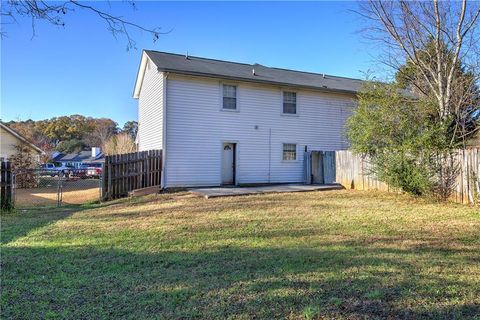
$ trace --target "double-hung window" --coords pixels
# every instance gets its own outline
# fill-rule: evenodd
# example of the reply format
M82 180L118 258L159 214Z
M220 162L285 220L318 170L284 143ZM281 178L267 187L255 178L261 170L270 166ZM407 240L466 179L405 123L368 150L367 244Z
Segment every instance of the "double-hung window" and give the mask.
M237 108L237 87L233 85L223 85L223 104L222 108L228 110L236 110Z
M286 114L295 114L297 113L296 102L296 93L294 92L290 92L284 91L283 94L283 113Z
M296 160L296 144L286 143L284 143L283 146L283 160L286 161L292 161Z

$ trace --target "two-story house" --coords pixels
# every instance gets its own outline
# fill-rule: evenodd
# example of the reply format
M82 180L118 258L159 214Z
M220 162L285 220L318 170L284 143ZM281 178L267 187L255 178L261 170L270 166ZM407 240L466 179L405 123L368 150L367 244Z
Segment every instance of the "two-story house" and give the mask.
M134 91L134 98L138 99L138 111L139 129L137 139L139 150L163 149L163 161L162 188L177 187L280 183L303 183L304 171L303 157L305 149L312 150L333 151L347 148L344 133L344 123L355 104L356 94L362 84L361 80L268 67L257 64L245 64L153 51L143 51Z

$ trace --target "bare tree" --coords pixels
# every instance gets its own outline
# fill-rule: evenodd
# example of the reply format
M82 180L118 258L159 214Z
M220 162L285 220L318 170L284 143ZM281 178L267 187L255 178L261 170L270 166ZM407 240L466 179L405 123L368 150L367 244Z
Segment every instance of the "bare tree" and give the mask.
M95 128L91 133L87 134L83 140L86 145L89 146L93 147L98 146L96 147L101 146L107 142L108 140L114 133L106 127L95 127Z
M121 36L125 37L127 42L127 50L132 49L136 49L136 42L131 36L132 30L137 30L148 33L152 36L154 42L159 39L160 35L165 33L158 27L149 28L125 19L121 16L115 15L99 8L98 3L92 2L82 2L74 0L56 2L35 0L10 0L6 1L2 1L0 10L2 18L0 36L2 39L7 36L6 27L8 24L18 23L17 17L26 17L31 19L32 37L35 37L35 26L38 21L42 20L56 26L65 27L65 22L64 17L75 12L77 9L86 11L92 13L105 22L107 30L111 32L114 37ZM136 10L136 3L132 0L123 1L130 5L133 10Z
M478 126L473 128L467 124L469 118L479 110L477 92L479 81L480 51L480 32L479 28L480 12L480 2L468 2L464 0L460 2L435 0L431 1L377 1L361 2L359 12L366 20L367 26L364 30L367 37L371 40L379 41L385 49L386 54L382 57L382 61L400 73L407 71L404 64L409 63L416 71L406 76L415 77L410 83L419 92L432 98L438 106L438 116L441 121L449 122L453 118L455 122L454 132L456 136L461 137L472 135L474 130L479 130Z
M136 151L136 147L134 141L131 136L127 133L121 133L111 137L104 145L103 143L102 149L103 153L107 155L120 154L130 153Z
M111 136L115 135L118 131L117 127L117 123L107 118L102 118L98 119L91 119L93 130L85 135L83 140L88 146L95 147L101 146L109 140Z

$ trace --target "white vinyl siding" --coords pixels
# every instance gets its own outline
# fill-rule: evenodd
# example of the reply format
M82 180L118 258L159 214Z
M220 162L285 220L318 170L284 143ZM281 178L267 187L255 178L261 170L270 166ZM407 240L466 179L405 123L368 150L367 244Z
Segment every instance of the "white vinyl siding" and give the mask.
M140 151L155 149L162 149L163 137L163 95L164 77L163 73L157 71L156 66L150 61L148 61L139 97L138 122L139 122L138 135L138 146Z
M236 179L239 184L266 183L303 182L303 151L306 145L309 150L338 150L347 148L343 133L345 121L353 104L353 96L300 90L296 92L296 108L303 110L294 117L283 117L277 110L283 103L283 96L281 88L261 84L239 83L236 91L237 99L241 101L241 112L221 112L223 101L220 80L206 78L190 77L170 74L167 81L167 101L166 182L166 187L207 186L221 185L222 149L223 143L228 142L236 143ZM296 161L283 161L283 144L296 141Z

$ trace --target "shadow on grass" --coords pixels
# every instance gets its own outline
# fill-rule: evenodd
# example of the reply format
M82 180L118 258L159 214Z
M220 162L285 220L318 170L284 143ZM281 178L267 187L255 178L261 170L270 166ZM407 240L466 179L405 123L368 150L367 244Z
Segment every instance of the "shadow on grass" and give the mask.
M33 230L41 228L56 222L57 221L68 217L82 208L78 207L60 208L53 207L49 208L45 208L34 210L30 210L18 209L14 212L1 214L1 218L2 222L0 226L0 242L2 245L6 244L26 235ZM22 215L21 223L15 223L19 221L18 216Z
M125 199L102 203L98 202L84 204L82 205L68 204L58 207L56 205L32 207L27 209L23 208L16 209L12 212L2 212L0 216L1 217L0 232L0 243L3 245L25 236L32 231L52 224L60 220L65 219L76 213L84 210L101 208L110 206L125 202L127 200Z
M74 318L228 318L270 318L302 317L313 313L313 317L344 318L395 318L412 319L473 318L480 314L480 307L475 299L480 293L479 285L439 273L421 274L407 251L358 246L342 247L335 243L327 243L319 249L306 248L248 249L225 247L212 251L195 252L175 251L135 253L114 248L103 250L87 247L24 248L18 247L7 247L2 250L2 310L4 318L43 318L47 317ZM430 255L433 259L441 257L444 253L431 249Z
M479 246L449 247L444 243L435 243L436 238L428 236L428 232L416 235L412 245L397 246L406 239L399 236L346 240L328 242L318 234L321 227L306 225L283 227L279 230L257 230L244 227L217 235L214 224L198 224L192 229L188 229L188 239L164 238L160 233L139 231L135 236L112 240L98 237L99 242L88 246L74 246L69 243L36 241L29 243L30 247L7 245L2 248L1 270L2 290L1 302L2 318L32 319L55 318L75 319L84 318L215 318L219 319L230 318L257 319L317 317L359 319L367 318L414 319L433 319L474 318L480 314L480 286L473 276L478 270L479 253L471 249ZM25 218L26 225L15 225L14 219L2 225L2 243L8 243L34 230L68 217L79 210L112 207L112 209L75 218L81 223L126 221L164 214L173 214L172 219L192 219L192 214L214 215L239 208L261 213L274 203L281 207L284 201L259 201L254 197L241 198L226 205L208 200L199 208L198 203L176 203L174 197L160 196L127 201L133 205L161 198L161 205L147 210L114 211L116 203L126 204L124 200L51 212L43 217L39 212ZM169 241L177 248L189 248L189 242L223 238L234 243L256 244L248 238L263 237L269 240L267 248L223 246L215 250L191 251L179 249L160 251L154 241ZM312 237L313 241L306 241L284 242L289 237ZM72 238L84 236L80 233L72 233ZM320 202L314 205L321 208L324 204ZM141 249L122 249L118 246ZM162 207L167 201L171 202L169 206ZM221 228L230 228L228 223Z

